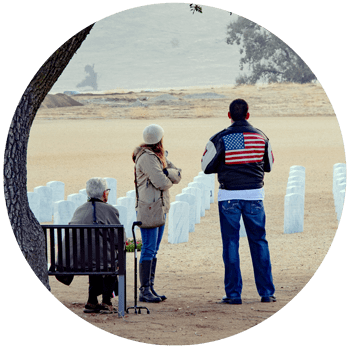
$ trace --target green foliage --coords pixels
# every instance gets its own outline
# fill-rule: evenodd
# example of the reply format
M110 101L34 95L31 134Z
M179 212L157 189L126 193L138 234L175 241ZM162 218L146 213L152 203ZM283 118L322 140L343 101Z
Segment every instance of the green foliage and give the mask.
M230 23L227 28L227 44L235 45L241 45L240 53L242 57L240 60L240 71L246 66L252 72L248 75L242 75L237 78L236 83L241 84L254 84L258 81L264 81L269 83L278 82L292 82L304 84L316 80L316 77L304 62L292 49L276 36L257 24L243 17L239 17L236 21Z
M134 239L127 239L126 244L126 252L134 252L135 250L135 246ZM140 240L136 240L137 248L138 251L141 251L142 243L142 241Z
M198 12L202 13L202 7L198 5L194 4L190 4L189 7L190 5L190 11L194 12L192 13L195 14L193 13Z

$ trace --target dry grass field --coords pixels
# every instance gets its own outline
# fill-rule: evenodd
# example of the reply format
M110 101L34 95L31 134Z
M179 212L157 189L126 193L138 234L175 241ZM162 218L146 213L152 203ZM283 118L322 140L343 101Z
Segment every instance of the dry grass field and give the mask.
M200 161L206 143L213 134L229 125L227 114L229 102L240 97L248 101L251 124L265 132L271 141L275 159L273 171L265 176L265 204L267 218L267 236L270 248L277 302L269 304L261 303L255 287L247 239L242 237L240 250L243 281L242 306L223 305L218 303L224 294L222 251L216 199L190 236L188 243L172 245L167 242L167 227L159 252L156 284L158 290L169 298L161 304L149 304L150 315L129 314L124 317L84 314L82 310L87 299L88 277L76 277L68 288L50 277L52 294L68 308L85 321L115 335L136 341L164 345L184 345L210 342L238 334L263 322L287 305L307 284L322 262L330 247L338 227L332 195L332 172L334 163L345 162L344 147L338 123L324 90L318 85L277 85L178 89L136 92L116 90L103 94L73 96L82 106L51 108L40 108L31 130L28 152L28 191L53 180L63 181L66 186L66 196L82 189L89 178L96 176L117 178L118 197L124 197L127 191L134 189L131 151L142 142L142 129L152 123L157 123L165 129L164 143L171 161L182 169L183 180L171 189L172 202L201 170ZM289 235L283 234L284 200L289 170L291 165L303 165L306 169L305 218L303 232ZM133 305L133 254L127 254L127 306Z

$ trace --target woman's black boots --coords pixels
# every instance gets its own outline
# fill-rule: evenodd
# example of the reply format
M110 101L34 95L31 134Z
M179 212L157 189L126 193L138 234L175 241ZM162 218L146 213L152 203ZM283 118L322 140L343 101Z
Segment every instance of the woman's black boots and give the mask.
M158 295L154 289L154 283L156 267L157 262L157 258L153 258L151 267L150 282L150 289L153 295L160 298L163 301L167 299L168 298L164 295Z
M142 302L147 302L158 303L162 301L161 298L153 295L150 289L150 278L151 272L152 260L147 260L140 263L139 264L139 272L141 287L138 289L140 290L139 297L139 301Z

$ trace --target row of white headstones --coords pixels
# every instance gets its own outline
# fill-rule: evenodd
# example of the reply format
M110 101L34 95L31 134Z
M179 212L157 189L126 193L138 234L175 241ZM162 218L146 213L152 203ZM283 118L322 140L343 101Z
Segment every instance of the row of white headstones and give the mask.
M201 171L187 187L183 189L181 194L176 195L175 201L170 204L170 210L168 216L168 242L172 244L183 243L188 241L190 233L195 231L195 225L200 223L201 219L214 201L215 193L215 174L206 175ZM86 189L82 189L77 193L69 195L64 201L64 183L59 181L52 181L43 186L36 187L33 192L28 192L29 205L39 222L52 222L56 225L68 224L72 217L76 208L87 201ZM303 232L304 228L305 182L305 167L301 166L290 167L284 204L284 234ZM117 180L113 178L105 178L108 186L111 190L109 196L108 203L112 205L118 209L120 222L125 228L127 238L132 238L132 223L136 221L135 202L135 190L128 191L125 197L117 198ZM338 163L333 166L333 194L336 213L339 222L344 204L346 181L346 163ZM240 236L245 237L246 233L242 217L240 223Z
M175 201L170 204L170 208L168 216L168 242L173 244L187 242L189 237L189 232L194 232L195 224L200 223L201 217L205 216L205 211L210 209L210 204L214 202L215 174L207 175L202 172L200 172L187 187L183 189L181 194L176 195ZM86 189L82 189L77 193L71 194L67 196L67 200L64 200L65 184L60 181L50 181L44 186L39 186L34 188L34 192L28 192L27 195L30 208L39 222L53 222L54 225L65 225L70 222L76 209L87 201L87 196ZM109 196L108 203L112 205L118 209L120 223L124 226L127 238L132 238L132 223L136 221L135 200L135 190L131 190L126 193L126 197L117 198L117 180L113 178L103 178L107 180L107 185L111 190Z
M344 163L338 163L333 166L333 194L335 209L337 216L338 223L339 223L342 213L345 198L346 182L346 164Z
M305 195L305 167L301 166L292 166L290 169L284 204L284 233L294 233L303 232L304 228L304 217ZM338 224L340 220L344 204L346 184L346 163L336 163L333 167L333 194L335 209L337 216Z

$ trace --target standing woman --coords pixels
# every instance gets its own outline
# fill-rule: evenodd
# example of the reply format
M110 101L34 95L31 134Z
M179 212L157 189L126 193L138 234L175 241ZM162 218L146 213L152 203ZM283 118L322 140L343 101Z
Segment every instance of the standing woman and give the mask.
M176 168L166 157L166 153L163 146L163 138L164 132L163 128L156 124L152 124L144 129L143 134L144 143L134 149L132 156L135 166L136 211L138 215L138 220L144 223L145 227L141 227L142 246L139 264L140 286L139 302L160 302L165 300L166 296L162 295L158 295L154 289L154 282L157 259L157 255L164 231L165 218L170 208L170 195L168 189L181 181L181 169ZM156 202L160 203L160 212L155 216L147 212L153 210L150 205ZM163 222L155 221L159 218L164 218ZM147 215L144 219L141 217Z

